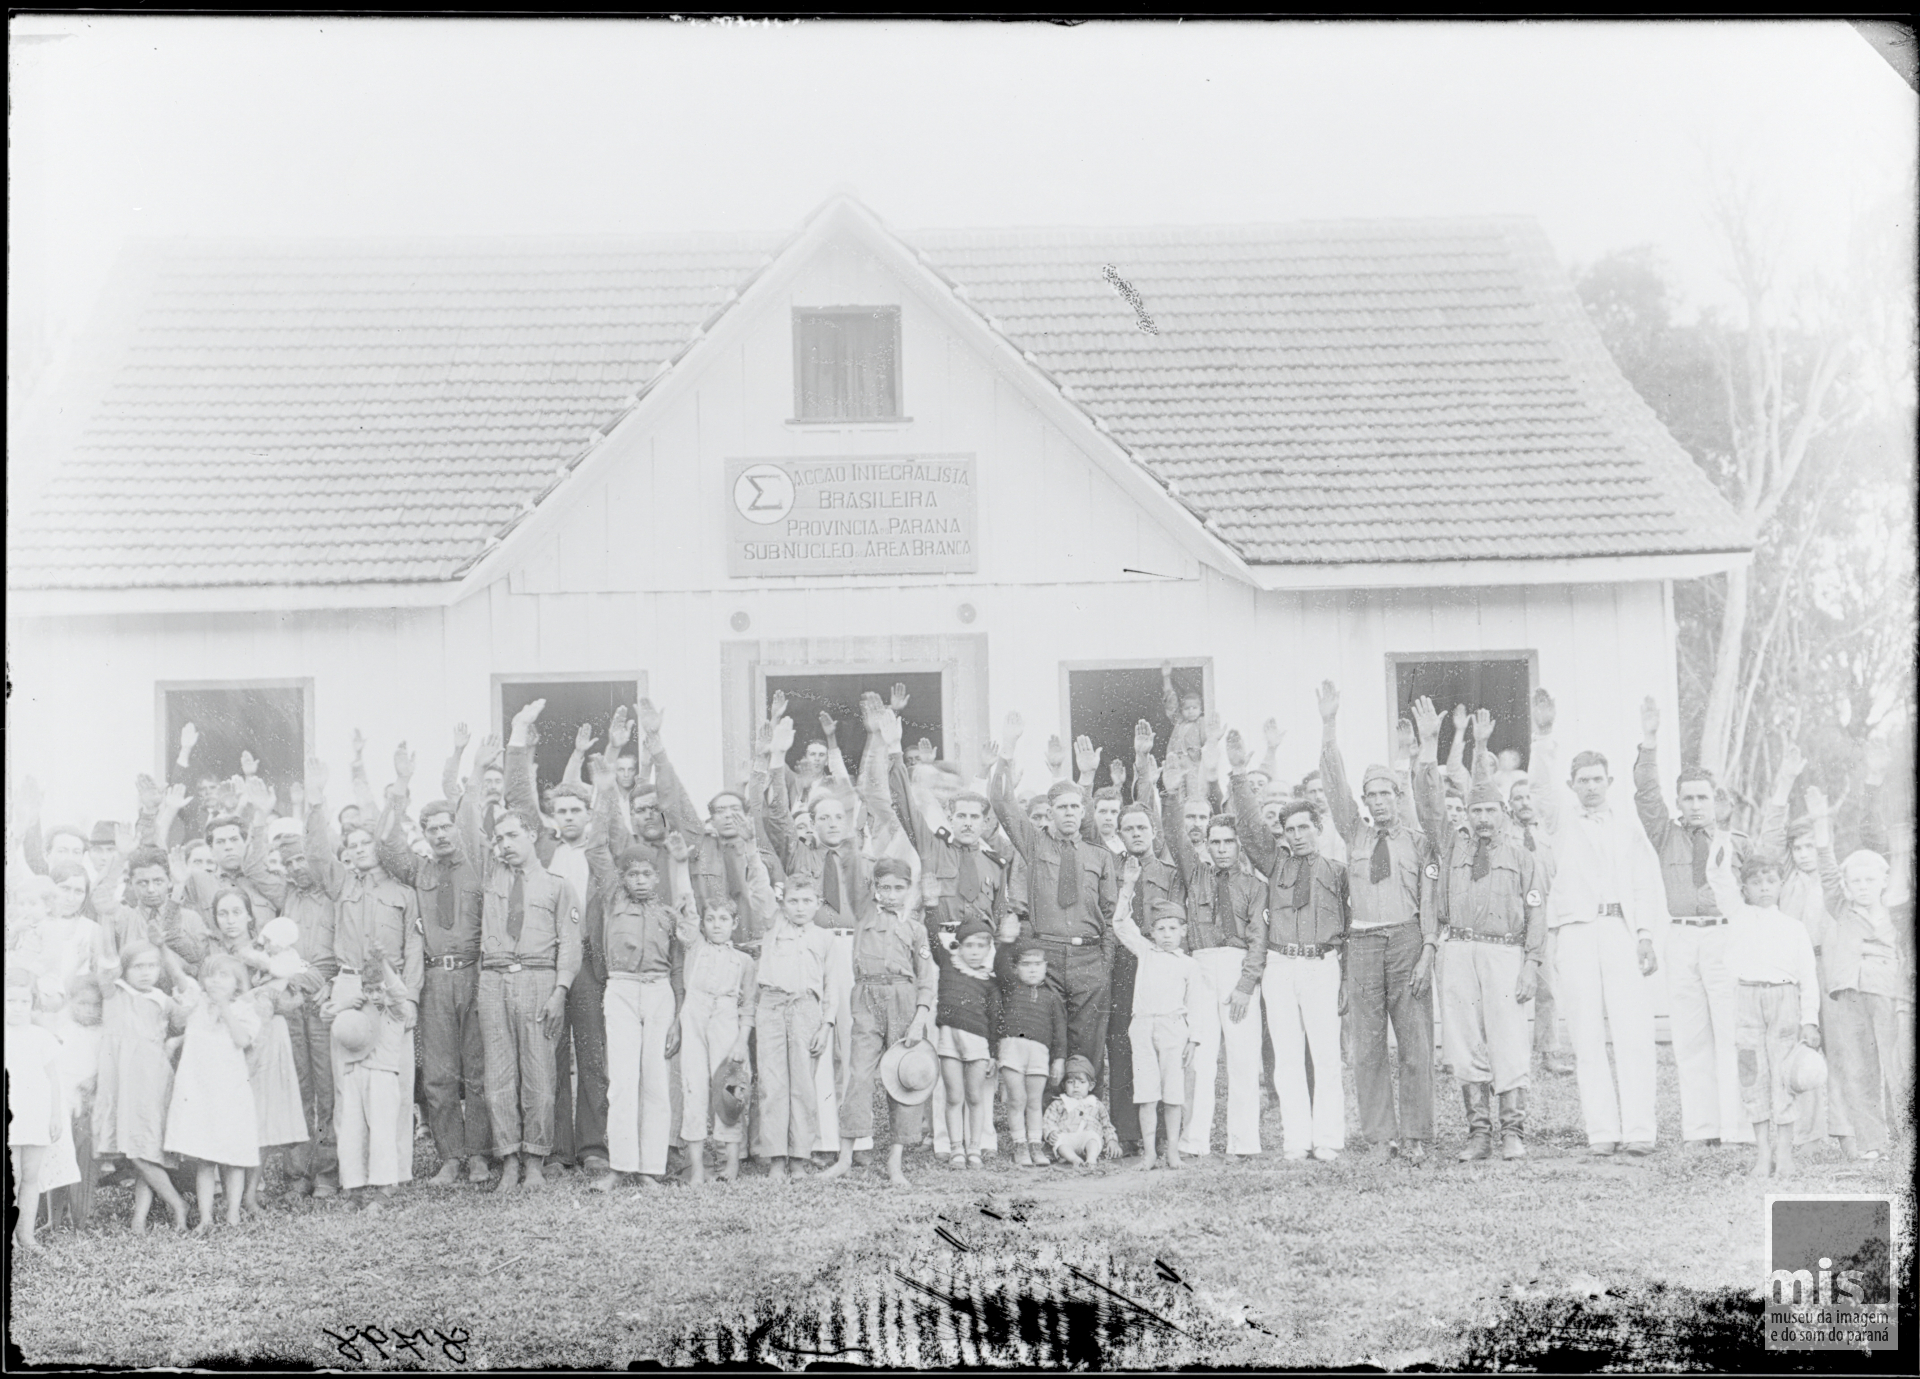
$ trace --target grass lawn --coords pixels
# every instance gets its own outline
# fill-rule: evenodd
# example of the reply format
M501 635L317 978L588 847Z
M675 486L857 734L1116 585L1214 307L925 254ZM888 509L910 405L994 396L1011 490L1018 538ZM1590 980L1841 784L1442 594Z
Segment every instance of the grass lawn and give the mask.
M127 1233L125 1189L103 1189L93 1230L45 1234L46 1256L12 1263L9 1341L28 1364L173 1366L248 1359L355 1368L331 1333L425 1331L415 1350L352 1341L365 1367L593 1367L758 1359L797 1365L822 1354L857 1363L1329 1366L1716 1367L1765 1364L1757 1318L1717 1294L1750 1292L1762 1280L1766 1191L1904 1191L1904 1170L1846 1164L1830 1146L1807 1152L1793 1181L1750 1182L1745 1147L1681 1155L1671 1053L1661 1047L1659 1151L1648 1160L1586 1161L1573 1079L1538 1075L1532 1097L1531 1159L1516 1165L1451 1161L1466 1132L1456 1082L1439 1077L1440 1156L1425 1167L1280 1161L1277 1112L1262 1127L1269 1154L1248 1165L1211 1156L1178 1173L1138 1173L1136 1161L1088 1170L952 1170L909 1152L910 1190L890 1191L878 1164L840 1183L777 1185L751 1169L739 1183L589 1193L580 1174L562 1174L541 1193L497 1199L472 1186L403 1189L388 1214L369 1220L332 1202L284 1200L267 1219L201 1238ZM1707 1306L1721 1310L1716 1352L1702 1359L1688 1348ZM421 1178L434 1167L423 1140ZM434 1331L466 1340L444 1348Z

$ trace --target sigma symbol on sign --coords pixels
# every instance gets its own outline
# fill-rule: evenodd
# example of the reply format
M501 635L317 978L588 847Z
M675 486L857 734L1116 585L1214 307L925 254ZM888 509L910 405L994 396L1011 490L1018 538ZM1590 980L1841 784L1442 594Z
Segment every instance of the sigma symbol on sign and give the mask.
M780 521L790 512L794 504L794 484L788 472L775 464L754 464L739 475L734 486L734 502L741 516L756 524L767 525Z

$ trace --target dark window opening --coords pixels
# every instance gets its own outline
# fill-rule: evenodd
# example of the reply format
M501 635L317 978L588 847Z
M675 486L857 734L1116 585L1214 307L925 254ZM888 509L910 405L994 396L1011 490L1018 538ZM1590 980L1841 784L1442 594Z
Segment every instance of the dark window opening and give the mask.
M1134 733L1137 722L1143 719L1153 727L1155 735L1154 756L1163 765L1173 725L1164 708L1161 669L1153 667L1069 670L1069 769L1078 774L1072 762L1073 739L1085 734L1102 752L1096 788L1112 784L1111 763L1118 759L1126 768L1125 798L1133 798ZM1196 664L1175 665L1172 675L1176 695L1201 694L1205 710L1204 667Z
M584 723L591 727L595 741L589 753L603 752L607 745L607 729L616 707L624 703L632 714L640 695L640 684L634 680L586 680L578 681L504 681L500 682L502 742L509 738L514 715L534 699L547 701L537 724L539 739L534 749L536 793L561 782L574 749L578 728ZM589 769L582 765L582 782L591 785ZM637 742L638 730L630 743Z
M1530 764L1531 724L1529 660L1507 659L1436 661L1399 661L1396 666L1397 715L1410 717L1413 700L1428 695L1442 715L1439 745L1440 761L1446 762L1453 740L1452 711L1456 705L1464 705L1470 715L1484 707L1496 719L1490 746L1496 754L1509 748L1518 752L1522 769ZM1470 769L1473 765L1475 749L1471 741L1462 763Z
M857 779L866 734L859 707L859 696L868 690L889 701L893 684L904 684L909 698L903 717L903 749L912 749L923 737L931 742L938 756L945 756L941 675L938 671L899 674L882 668L869 672L824 674L784 673L767 675L762 714L769 710L773 693L780 691L787 695L786 712L795 725L795 740L785 759L796 770L804 759L807 745L825 738L818 717L823 710L836 721L835 739L843 755L848 773Z
M304 777L307 746L305 739L305 690L297 686L238 686L210 688L170 689L165 691L166 768L170 778L179 779L177 764L182 727L191 722L198 733L185 780L190 802L174 842L206 822L193 803L202 780L222 781L242 774L241 753L248 750L258 761L258 772L275 792L277 811L291 814L291 785Z
M798 309L794 310L795 381L795 415L798 420L883 420L900 418L899 373L900 320L898 307Z

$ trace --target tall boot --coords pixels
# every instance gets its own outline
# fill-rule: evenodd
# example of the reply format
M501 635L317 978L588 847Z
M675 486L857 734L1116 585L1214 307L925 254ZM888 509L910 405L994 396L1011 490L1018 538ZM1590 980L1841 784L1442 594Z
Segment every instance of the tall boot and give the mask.
M1490 1098L1491 1084L1486 1082L1467 1082L1460 1085L1468 1122L1469 1134L1466 1146L1456 1155L1460 1162L1489 1159L1492 1155Z
M1524 1141L1525 1109L1525 1087L1515 1087L1499 1094L1498 1103L1502 1133L1502 1159L1509 1160L1524 1158L1527 1153Z

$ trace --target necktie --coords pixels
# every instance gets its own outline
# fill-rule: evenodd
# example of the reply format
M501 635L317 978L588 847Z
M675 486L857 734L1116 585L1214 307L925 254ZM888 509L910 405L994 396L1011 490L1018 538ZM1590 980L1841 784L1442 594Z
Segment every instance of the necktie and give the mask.
M512 874L512 880L508 899L507 930L510 939L516 942L520 939L523 930L525 912L524 873L516 868Z
M1527 850L1531 852L1537 852L1535 836L1532 827L1528 826L1524 831L1524 844Z
M441 883L436 889L436 918L439 926L443 929L450 929L454 927L454 901L452 879L448 876L441 878Z
M1217 871L1215 876L1214 923L1225 932L1235 932L1234 913L1230 883L1231 873L1226 871Z
M1377 884L1386 880L1391 874L1391 855L1388 837L1383 831L1377 834L1376 844L1371 855L1369 877L1370 883Z
M1058 874L1056 904L1061 911L1072 911L1079 904L1077 844L1071 838L1057 843L1057 859Z
M1705 887L1707 883L1707 869L1711 838L1709 831L1703 828L1691 829L1693 841L1692 868L1692 877L1695 887Z
M748 914L744 892L744 879L736 850L731 847L722 847L726 895L740 917Z
M1304 911L1310 908L1312 876L1311 859L1303 858L1298 860L1296 874L1293 885L1292 905L1296 911Z
M979 860L976 848L962 846L959 850L959 855L956 866L956 887L961 898L971 903L976 899L980 890Z
M1477 839L1470 874L1472 879L1478 880L1486 877L1490 869L1490 840L1483 837Z
M842 909L842 891L839 852L837 847L829 847L823 855L823 873L822 900L825 908L838 914Z

